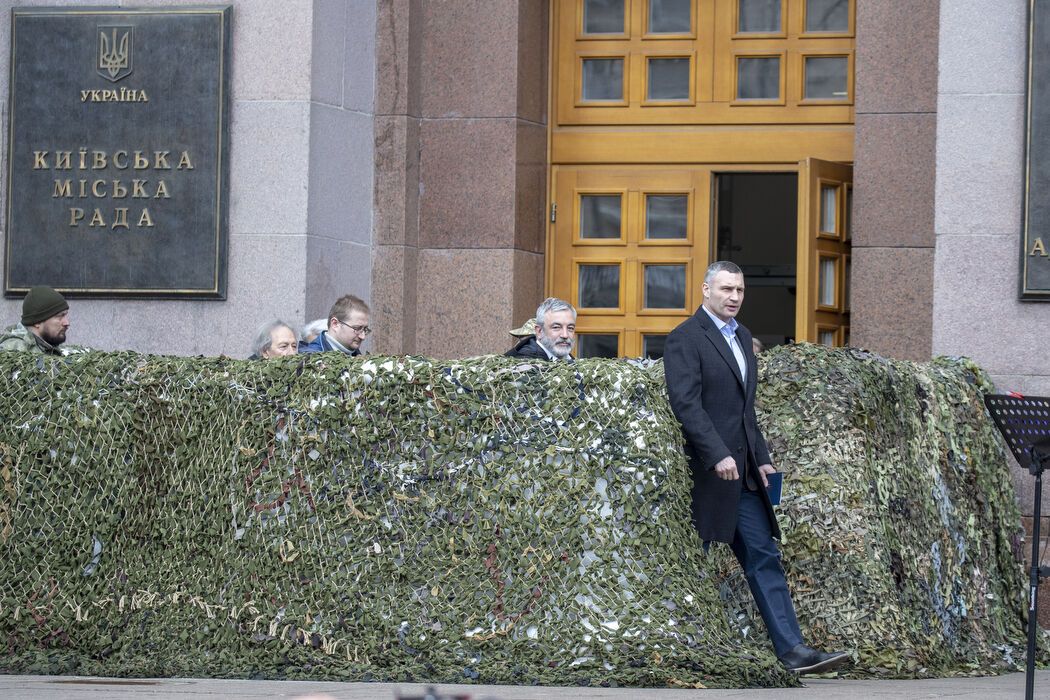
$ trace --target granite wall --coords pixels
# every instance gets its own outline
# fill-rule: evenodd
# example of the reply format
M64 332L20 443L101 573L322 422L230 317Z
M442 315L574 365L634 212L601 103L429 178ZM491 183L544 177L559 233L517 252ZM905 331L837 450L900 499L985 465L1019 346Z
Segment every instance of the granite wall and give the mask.
M855 186L853 252L853 343L896 358L924 360L934 355L968 355L990 372L999 390L1050 396L1050 304L1017 300L1023 198L1027 7L1025 0L1004 0L991 11L983 0L886 0L876 3L858 3L857 18ZM1032 529L1034 479L1013 463L1013 478L1028 531ZM1050 623L1050 597L1043 597L1039 619ZM1050 533L1050 518L1043 521L1044 536Z
M228 297L225 301L152 300L73 300L69 342L104 349L126 348L153 353L247 355L256 326L275 316L295 325L326 313L334 297L349 291L370 299L374 156L375 4L372 0L233 0L232 32ZM35 5L98 6L98 0L0 0L0 46L9 47L10 8ZM135 0L104 3L127 7L199 5L199 0ZM0 301L0 324L18 321L20 300ZM0 50L0 85L6 106L10 51ZM3 134L7 132L7 110L3 110Z
M885 0L857 3L855 175L854 185L851 343L897 358L922 360L930 358L933 303L935 142L937 125L938 0Z
M981 0L955 0L942 6L938 94L935 291L934 296L933 353L969 355L991 373L1000 387L1034 395L1050 395L1049 303L1017 301L1024 179L1027 7L1026 0L1003 0L992 14Z
M1027 14L1026 0L1002 0L991 13L982 0L955 0L942 4L939 61L934 285L932 353L970 356L991 373L1000 391L1016 391L1029 395L1050 397L1050 303L1018 301L1024 175ZM1030 530L1035 479L1014 465L1014 477L1026 523ZM1039 619L1050 625L1050 596L1043 595ZM1050 519L1043 519L1043 537L1050 535Z
M455 2L424 2L420 0L380 0L377 27L375 238L372 277L377 348L385 352L417 353L442 358L501 351L510 346L507 331L532 315L543 294L546 182L546 139L548 4L534 0L459 0Z

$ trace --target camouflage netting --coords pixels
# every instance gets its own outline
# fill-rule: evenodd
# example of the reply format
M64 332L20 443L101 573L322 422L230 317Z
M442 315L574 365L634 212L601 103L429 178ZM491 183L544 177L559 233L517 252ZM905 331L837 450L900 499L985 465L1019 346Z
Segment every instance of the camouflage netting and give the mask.
M759 418L772 453L786 472L784 502L779 510L786 569L805 636L856 650L853 676L919 677L1016 670L1024 665L1027 622L1027 577L1023 564L1021 523L1004 445L983 404L983 395L994 390L985 372L965 358L939 358L924 364L888 360L868 352L802 344L766 352L760 365ZM712 564L730 614L745 633L762 624L731 554L723 550ZM1050 638L1045 631L1040 640L1039 663L1050 662Z
M728 548L716 546L705 556L688 521L688 471L662 385L662 369L612 361L532 365L497 357L441 362L411 357L350 360L333 354L266 362L90 353L62 359L0 354L0 671L147 676L211 676L704 686L790 686L759 627ZM1024 572L1012 544L1020 521L999 440L984 415L973 369L963 362L894 363L858 353L801 346L774 350L763 359L762 419L774 453L789 474L782 513L790 578L804 626L815 638L858 650L858 672L899 676L1003 670L1023 661Z

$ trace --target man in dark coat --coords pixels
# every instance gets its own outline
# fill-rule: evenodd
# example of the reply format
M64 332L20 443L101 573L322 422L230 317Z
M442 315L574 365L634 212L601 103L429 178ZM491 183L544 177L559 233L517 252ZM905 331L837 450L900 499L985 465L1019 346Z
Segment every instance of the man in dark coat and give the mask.
M524 338L505 354L510 357L546 360L563 360L572 361L571 353L574 344L576 312L573 306L564 300L549 297L537 308L534 334Z
M757 382L757 368L750 332L735 320L744 298L744 277L735 263L720 261L709 266L702 287L704 300L700 309L667 336L664 354L666 382L672 408L681 425L693 478L692 504L693 522L706 545L711 541L729 543L742 567L777 654L786 668L799 673L820 673L836 668L849 660L845 652L828 653L807 647L803 642L774 537L781 535L766 491L767 475L774 472L767 446L757 423L754 406Z
M18 351L59 356L66 354L59 346L65 341L70 324L68 303L60 293L50 287L36 286L29 291L23 301L21 322L4 330L0 337L0 351Z
M361 345L372 331L369 325L370 309L364 301L353 295L348 294L338 299L333 305L328 315L327 330L320 332L314 340L298 345L298 354L309 354L321 352L340 352L353 357L362 355Z

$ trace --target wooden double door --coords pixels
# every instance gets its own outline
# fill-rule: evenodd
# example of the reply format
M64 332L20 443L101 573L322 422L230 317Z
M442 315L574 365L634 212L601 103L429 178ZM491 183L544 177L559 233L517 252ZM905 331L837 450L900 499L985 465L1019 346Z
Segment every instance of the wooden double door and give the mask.
M552 295L567 299L577 307L578 357L661 357L665 335L702 303L701 285L706 267L715 259L730 259L743 267L748 291L740 320L768 345L802 340L840 346L849 342L850 207L852 198L852 169L848 165L810 159L793 164L552 166L552 219L548 242L548 287Z

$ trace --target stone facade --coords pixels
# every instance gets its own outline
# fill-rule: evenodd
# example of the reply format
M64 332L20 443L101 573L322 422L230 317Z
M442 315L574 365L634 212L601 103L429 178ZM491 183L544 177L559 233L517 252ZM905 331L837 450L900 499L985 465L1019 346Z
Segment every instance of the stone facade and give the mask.
M296 325L324 315L335 298L349 291L371 302L376 333L365 348L382 353L415 353L444 358L503 351L509 344L508 330L528 318L544 295L547 185L548 3L540 0L228 0L233 7L228 298L224 301L73 300L70 343L156 353L246 355L255 327L274 316ZM1016 300L1023 191L1026 0L1000 0L992 12L984 0L857 0L855 172L851 342L892 357L920 360L941 354L970 356L990 372L1001 389L1050 396L1050 304ZM97 0L0 0L0 44L8 46L12 5L97 5ZM170 6L198 4L195 0L114 0L109 6ZM1031 514L1032 479L1014 468L1023 509ZM0 305L5 324L18 320L20 301L4 299ZM0 91L7 94L9 52L0 50ZM6 109L0 134L7 135Z
M980 0L887 0L877 3L858 3L856 78L857 95L853 261L853 343L895 358L923 360L936 355L966 355L988 370L1000 391L1050 396L1050 355L1047 350L1050 305L1017 300L1024 179L1027 1L1007 0L990 13ZM1028 532L1032 525L1033 478L1014 464L1013 475ZM1044 596L1039 619L1050 624L1050 597Z
M1050 395L1050 355L1047 351L1047 329L1050 325L1050 304L1017 301L1024 179L1027 1L1006 0L990 15L984 2L965 0L942 5L938 93L936 216L936 248L932 353L969 355L992 374L1000 388L1035 395Z
M350 291L373 303L376 330L370 349L447 357L501 350L509 342L505 331L527 317L544 292L547 182L548 4L537 0L233 0L229 299L223 301L75 300L71 340L107 350L123 347L150 352L243 354L254 326L276 315L296 324L323 315L334 298ZM1050 393L1050 375L1037 331L1050 319L1050 305L1015 301L1022 189L1025 1L1007 0L992 17L979 0L857 2L855 197L853 249L853 342L891 356L918 360L940 353L973 355L1005 387L1036 394ZM192 0L136 0L127 6L176 6ZM3 300L0 309L8 320L18 318L18 300ZM1 53L0 88L6 87L9 66ZM471 331L450 327L462 317L470 317ZM55 5L51 0L31 0L17 4ZM92 6L90 0L72 0L60 4ZM6 39L11 26L0 22L0 38Z
M888 0L876 3L857 2L855 177L853 224L852 309L852 343L894 357L918 360L930 358L933 306L935 140L937 119L938 0Z
M349 291L369 299L371 290L372 187L374 164L375 4L369 0L233 0L232 33L228 298L224 301L73 299L69 341L101 349L130 349L151 353L247 355L255 327L276 316L294 325L325 314L335 296ZM9 46L11 6L99 6L90 0L0 2L0 41ZM134 7L200 5L191 0L137 0L106 5ZM0 316L13 322L20 314L20 300L0 301ZM9 51L0 52L0 90L7 96ZM5 109L3 133L8 133Z
M546 192L547 9L544 3L521 0L467 0L451 3L387 0L379 1L375 210L377 214L372 275L375 301L376 346L386 352L418 353L436 357L452 357L504 350L508 343L507 331L532 314L543 293L544 210Z
M935 216L935 250L932 341L932 354L967 355L990 372L999 390L1038 396L1050 396L1050 356L1047 330L1050 326L1050 303L1017 301L1024 188L1027 4L1026 0L1003 0L992 14L980 0L956 0L942 4L938 71ZM1035 479L1014 464L1013 472L1027 531L1031 533ZM1044 626L1050 624L1050 595L1042 595L1039 618ZM1045 518L1041 527L1044 540L1050 535Z

